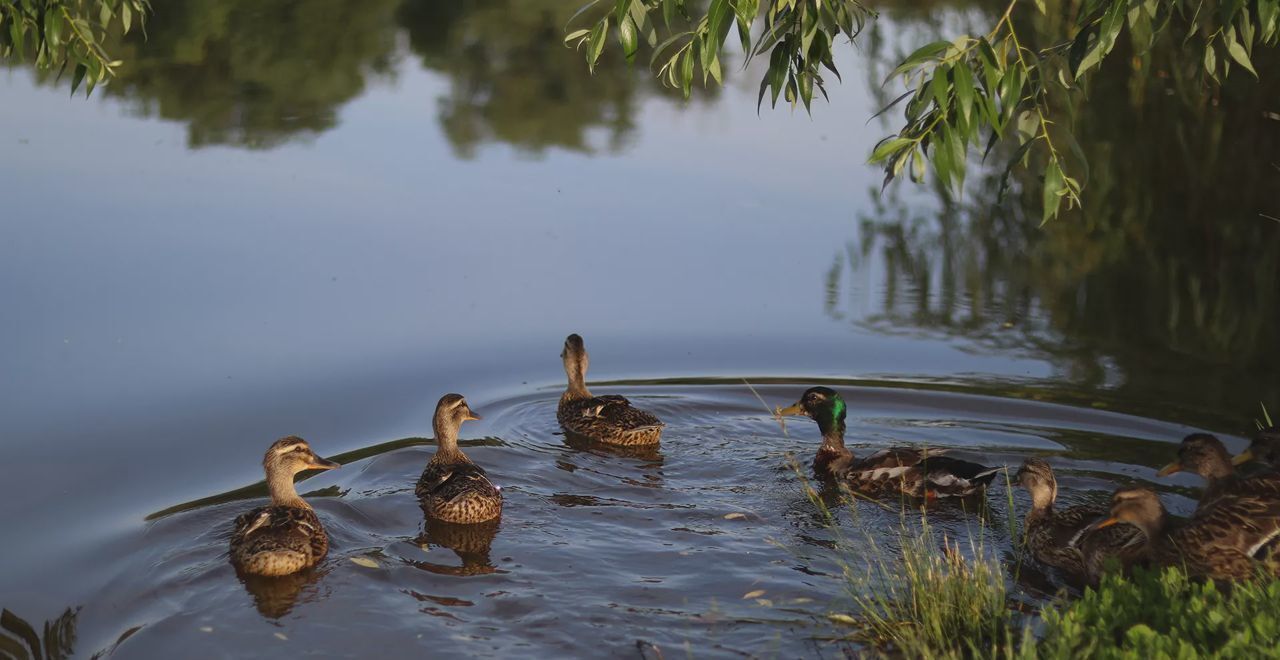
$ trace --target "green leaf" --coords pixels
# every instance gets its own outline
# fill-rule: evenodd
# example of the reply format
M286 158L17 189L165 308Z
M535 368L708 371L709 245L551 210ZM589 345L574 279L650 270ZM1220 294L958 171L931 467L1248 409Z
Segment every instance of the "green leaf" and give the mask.
M891 79L914 68L928 60L933 59L939 54L954 46L951 41L939 40L921 47L914 52L905 59L886 77L886 82Z
M628 63L633 62L638 48L638 42L635 24L629 15L625 15L619 24L618 34L619 42L623 50L624 55Z
M961 61L953 68L954 86L960 111L966 123L970 120L975 94L974 85L970 70L966 62Z
M662 0L662 9L664 22L669 29L673 21L676 19L677 5L678 0Z
M75 67L72 78L71 95L74 96L76 90L83 81L87 72L87 66L83 63L78 63Z
M1065 190L1065 185L1063 173L1057 161L1052 159L1044 171L1043 208L1043 216L1042 221L1046 222L1057 216Z
M590 71L593 72L597 62L603 50L606 35L609 23L609 17L606 16L592 28L588 42L588 47L586 56Z
M680 79L681 87L683 94L686 99L690 96L693 78L694 62L692 48L685 50L681 58Z
M589 35L591 31L588 29L581 29L568 33L564 38L564 43L569 46L571 42L575 42Z
M1114 47L1119 33L1124 24L1127 5L1127 0L1114 0L1102 18L1097 37L1073 74L1078 78L1093 67L1098 65L1111 51Z
M913 140L907 138L897 137L891 137L881 141L874 149L868 161L869 163L876 164L880 163L888 159L892 155L900 151L909 146L914 144Z
M1239 41L1231 40L1227 45L1229 55L1237 62L1251 73L1252 73L1256 79L1258 75L1251 62L1248 53L1244 47Z

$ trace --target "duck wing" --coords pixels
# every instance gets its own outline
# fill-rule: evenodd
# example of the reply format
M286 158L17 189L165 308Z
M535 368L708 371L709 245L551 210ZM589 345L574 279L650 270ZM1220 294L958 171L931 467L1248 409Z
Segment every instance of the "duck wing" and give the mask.
M927 491L923 494L941 497L963 497L974 493L990 484L1002 467L989 467L944 455L930 454L923 458L919 465Z
M584 415L594 417L608 425L628 430L636 430L652 427L662 427L663 423L653 414L633 406L629 400L620 395L605 395L591 398L588 404L583 407Z
M239 548L240 553L250 555L262 552L291 551L309 555L315 560L327 554L327 537L319 520L314 511L308 508L285 506L268 506L258 508L237 517L231 541L233 548Z
M496 487L490 482L484 469L470 461L450 464L429 464L420 478L415 491L419 498L431 497L446 501L450 501L465 493L479 490L496 492Z

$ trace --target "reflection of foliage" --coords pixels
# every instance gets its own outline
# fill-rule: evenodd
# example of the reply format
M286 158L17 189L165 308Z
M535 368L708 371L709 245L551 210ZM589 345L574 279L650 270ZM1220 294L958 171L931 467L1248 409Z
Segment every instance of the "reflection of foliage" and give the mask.
M536 154L550 145L576 151L593 151L589 128L603 128L610 150L621 147L634 127L633 114L639 88L649 80L644 71L629 68L620 59L603 61L594 78L586 73L577 54L561 45L558 33L578 3L568 0L484 0L472 3L410 2L401 10L401 20L408 31L410 46L427 67L447 74L451 84L450 94L439 102L440 121L454 148L465 158L473 155L477 145L496 140Z
M636 108L643 93L675 94L652 82L644 69L627 65L622 58L605 58L594 77L581 66L580 56L561 44L560 30L578 4L577 0L481 0L445 3L422 0L375 0L368 2L257 0L156 0L146 37L136 33L108 45L124 62L109 93L133 102L140 113L186 122L191 147L220 144L266 149L291 139L315 135L336 125L338 108L360 94L371 75L388 75L397 54L397 34L407 33L406 44L425 66L447 78L450 87L439 101L438 119L458 154L470 157L484 142L503 142L535 155L551 147L587 152L623 147L634 129Z
M310 0L306 2L265 2L261 0L157 0L146 38L132 38L118 48L127 63L111 92L134 100L142 112L188 121L191 145L230 144L255 148L269 147L300 134L317 133L334 126L337 106L356 97L364 88L366 74L388 72L393 46L395 0L353 3L336 0Z
M992 173L972 187L973 198L961 203L939 188L940 208L935 218L893 217L882 209L863 218L863 246L859 261L878 253L886 270L885 312L867 321L888 331L909 328L968 338L984 346L1006 350L1014 346L1056 360L1077 383L1138 393L1145 399L1221 411L1226 418L1243 417L1246 405L1280 396L1274 375L1280 366L1280 224L1257 216L1259 208L1276 216L1280 173L1270 161L1280 152L1280 127L1266 116L1268 99L1280 98L1280 78L1227 84L1212 100L1182 93L1176 56L1155 51L1150 57L1165 64L1155 76L1126 67L1107 67L1095 78L1093 100L1080 109L1076 126L1091 138L1081 146L1093 166L1091 192L1074 221L1039 227L1041 196L1024 192L1038 184L1033 177L1020 178L1013 203L1000 204L999 173ZM1276 66L1280 59L1270 52L1258 66Z
M0 656L17 659L31 658L37 660L44 658L51 660L61 660L73 655L76 638L75 627L79 608L74 609L68 608L56 620L44 622L42 634L37 632L35 628L25 620L6 609L0 612L0 627L12 637L0 633Z
M59 76L69 66L74 65L71 82L73 94L81 82L87 82L86 95L115 72L120 62L112 59L102 45L109 30L118 25L127 34L135 24L143 21L148 7L147 0L0 0L0 57L24 58L33 53L36 66L41 69L59 69Z

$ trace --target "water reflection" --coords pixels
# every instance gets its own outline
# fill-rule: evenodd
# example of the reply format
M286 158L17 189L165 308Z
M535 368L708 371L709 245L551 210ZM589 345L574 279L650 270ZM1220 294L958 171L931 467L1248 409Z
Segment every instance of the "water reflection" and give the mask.
M645 65L629 66L611 53L591 75L581 54L563 45L563 26L581 4L578 0L435 2L424 0L377 0L352 4L333 0L193 1L155 0L145 36L140 30L108 45L112 54L125 62L104 93L127 101L138 114L185 122L189 147L224 145L256 149L272 148L288 141L310 139L337 126L340 109L374 83L395 80L398 59L407 56L446 79L448 90L439 97L434 113L457 156L467 158L487 143L505 143L532 155L554 148L583 152L616 151L626 146L635 129L639 101L648 94L675 94L658 83ZM719 90L709 88L699 102L717 97ZM56 76L45 71L40 78L52 85Z
M80 608L68 608L57 618L43 623L42 629L38 631L33 625L7 608L0 611L0 656L17 660L34 659L61 660L70 657L74 652L76 640L76 624Z
M425 551L432 547L446 548L456 554L462 564L455 566L426 561L407 561L414 567L441 575L468 576L490 574L499 572L490 558L490 549L500 527L501 518L473 524L460 524L441 521L431 517L423 506L424 523L421 532L415 540Z
M304 590L315 585L321 574L314 567L288 575L272 577L248 574L237 571L237 576L247 592L252 596L256 608L262 616L271 619L279 619L290 613L299 601Z
M1061 379L1092 389L1112 389L1135 410L1162 408L1167 401L1186 403L1242 432L1259 401L1277 401L1280 387L1273 377L1280 364L1280 224L1261 216L1278 214L1280 123L1269 116L1268 100L1280 96L1280 79L1233 80L1216 98L1186 97L1176 58L1156 56L1157 73L1117 66L1102 69L1088 101L1076 109L1081 148L1092 169L1083 209L1041 227L1039 181L1022 172L1003 201L998 176L991 170L970 185L963 200L935 188L933 211L898 197L915 191L891 190L882 198L876 192L860 215L860 238L835 256L824 283L826 314L881 333L957 339L991 354L1021 354L1050 360ZM871 268L879 280L875 309L866 310L862 286ZM1261 54L1273 66L1280 63L1276 53Z

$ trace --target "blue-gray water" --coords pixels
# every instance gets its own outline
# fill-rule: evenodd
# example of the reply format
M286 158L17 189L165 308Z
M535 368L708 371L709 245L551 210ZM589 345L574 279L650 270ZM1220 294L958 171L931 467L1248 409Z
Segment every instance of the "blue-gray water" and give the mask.
M1118 482L1151 481L1177 439L1194 427L1219 431L1236 450L1263 403L1277 400L1277 234L1248 202L1267 203L1267 148L1245 165L1257 178L1221 182L1226 202L1170 215L1151 203L1189 185L1165 170L1108 189L1106 161L1094 164L1098 198L1128 200L1041 228L1016 210L997 211L984 183L957 204L909 186L878 195L881 174L864 160L892 124L866 120L879 108L884 46L842 49L843 80L813 112L756 109L754 69L691 104L616 62L592 78L555 34L576 3L461 3L453 10L393 2L346 10L311 0L283 19L269 6L157 3L148 40L117 44L126 63L119 79L87 101L25 66L0 71L0 529L5 530L0 605L37 625L74 610L76 654L246 656L308 649L358 656L376 639L396 652L633 654L640 639L673 653L791 655L832 652L823 613L840 608L843 585L821 522L788 464L788 452L804 460L816 445L816 430L800 422L783 434L741 379L753 381L770 406L791 402L817 378L841 383L850 402L850 440L860 449L910 441L952 446L990 464L1015 464L1032 451L1054 456L1068 497L1099 497ZM333 539L333 552L317 575L272 600L239 583L224 554L231 518L260 500L224 499L148 520L150 514L256 482L262 450L282 434L303 435L321 455L367 450L341 469L304 482ZM486 419L463 427L473 455L506 489L507 509L487 551L425 528L411 485L430 454L430 443L379 444L428 435L435 400L460 391ZM669 423L661 451L629 457L566 445L554 426L562 340L581 332L593 357L590 378L647 404ZM922 22L913 14L887 16L876 30L890 43ZM334 21L349 26L342 50L320 49ZM969 530L976 520L952 509L938 514L947 529ZM1194 478L1158 482L1179 491L1169 504L1185 508ZM1270 123L1244 124L1262 146L1280 141ZM898 523L875 515L860 522L876 535Z

